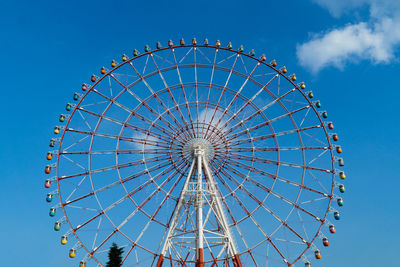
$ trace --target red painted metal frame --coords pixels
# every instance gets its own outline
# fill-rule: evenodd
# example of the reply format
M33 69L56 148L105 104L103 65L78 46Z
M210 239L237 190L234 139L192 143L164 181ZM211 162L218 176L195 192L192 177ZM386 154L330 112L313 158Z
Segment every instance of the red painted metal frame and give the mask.
M147 55L151 55L153 61L157 68L157 72L151 74L151 75L160 74L164 72L175 68L159 69L154 60L153 53L170 49L172 50L184 47L203 47L229 51L252 59L259 62L259 64L264 64L273 70L280 76L285 78L293 87L296 91L300 92L309 103L309 108L313 109L320 122L320 126L325 133L328 145L328 147L323 147L330 150L332 161L332 185L331 192L332 192L335 184L335 174L334 157L330 140L329 135L322 120L314 106L304 93L298 87L295 83L277 69L269 64L246 54L241 52L221 47L200 45L187 45L181 46L179 45L151 51L130 59L120 64L113 69L108 71L105 75L95 82L91 88L84 95L76 106L68 120L66 125L66 129L62 134L60 144L58 149L57 166L57 173L56 173L58 185L57 185L61 202L61 206L64 211L65 217L77 239L89 254L100 264L93 255L97 251L92 251L86 248L84 244L80 240L78 235L76 232L90 222L102 215L108 216L104 211L101 212L94 217L75 228L69 223L68 215L64 207L85 197L81 197L73 200L67 203L63 203L62 194L59 181L70 178L85 175L89 175L94 190L93 181L91 175L94 172L91 169L91 153L95 136L100 124L103 119L107 118L106 114L110 107L117 101L119 97L129 89L117 80L112 74L115 71L125 64L130 64L140 78L139 82L140 82L150 77L150 74L143 77L135 68L132 63L136 59ZM83 151L82 154L87 154L89 159L88 172L63 177L59 177L58 170L58 166L61 155L66 154L61 151L64 135L74 131L79 133L92 135L89 151ZM199 130L192 118L185 93L184 88L193 84L186 84L182 83L173 86L169 86L161 90L154 92L148 99L155 97L159 102L162 107L166 110L168 109L158 96L166 90L172 98L171 87L180 86L185 99L186 107L189 117L189 121L188 123L179 107L178 112L185 125L181 126L177 119L173 117L172 112L167 112L167 114L177 126L176 128L161 116L159 118L167 125L169 129L167 129L159 125L156 125L150 122L143 117L139 118L145 122L151 123L151 127L157 127L158 130L166 134L173 134L181 129L187 130L187 132L183 132L185 138L189 138L193 137L197 134L195 128ZM262 88L275 99L280 106L286 111L297 132L298 138L302 148L303 162L303 176L296 202L297 203L300 193L302 189L310 190L316 193L323 193L313 189L307 188L304 184L304 177L306 169L311 168L311 169L325 171L324 169L308 167L305 160L305 153L304 151L311 148L304 146L300 134L301 131L306 130L305 128L298 128L292 116L296 111L289 112L280 99L286 96L286 95L279 97L273 95L268 89L266 85L259 84L256 80L252 79L247 75L243 75L234 71L232 66L231 73L244 77L248 77L249 81L253 82ZM99 118L95 128L93 132L85 132L78 130L67 129L69 124L74 115L77 110L90 113ZM118 169L124 167L124 164L118 164L118 155L124 153L123 151L118 149L119 147L120 140L128 141L122 135L124 128L127 127L133 129L146 135L146 137L151 136L162 139L160 134L156 134L149 128L148 130L129 124L129 120L134 116L139 116L135 111L140 107L136 107L127 118L122 127L119 136L112 136L119 141L115 151L116 157L116 165L111 167ZM91 91L99 95L109 101L109 104L102 114L97 114L79 107L79 105ZM105 78L103 77L111 77L122 86L126 89L122 91L112 99L93 89ZM167 157L158 156L154 157L154 161L168 159L172 164L172 165L182 177L186 173L177 166L184 161L174 162L172 154L172 139L169 145L167 142L165 147L161 146L159 147L170 150ZM234 182L234 177L225 170L224 166L220 166L217 169L219 163L215 161L211 161L210 166L215 170L215 174L224 186L224 182L220 174L224 173L225 177L231 177ZM233 166L240 167L243 169L243 166L237 166L238 163L234 161L228 161L228 159L235 159L235 154L231 151L224 156L224 164L227 164L233 168ZM275 174L267 174L267 176L275 180L278 176L280 162L278 153L277 153L278 159L274 161L269 160L263 161L278 165L277 166ZM332 193L331 194L328 207L324 217L320 219L321 225L318 231L312 240L308 244L308 248L310 248L310 244L313 243L324 223L332 200ZM211 124L207 124L206 136L213 137L218 136L216 132L215 132L218 127L211 127ZM274 138L277 146L275 151L279 152L279 147L276 140L276 134L273 129L271 124L266 120L266 124L259 127L268 126L271 131L270 138ZM119 229L115 229L96 249L97 250L113 235L118 232L125 236L129 240L131 239ZM263 112L250 101L248 101L245 106L250 105L261 111L246 119L250 120L258 115L265 116ZM212 118L213 120L221 100L224 91L234 91L224 86L222 90L221 97L216 105ZM226 71L228 70L215 65L215 59L213 65L203 66L199 64L195 65L197 67L207 67ZM224 204L234 224L238 223L224 200ZM176 69L194 67L190 65L186 66L179 66L174 53ZM231 171L238 176L243 178L247 176L237 170L231 169ZM155 112L150 106L146 105L146 101L144 101L139 105L148 108L149 112ZM235 266L241 266L240 260L238 259L239 255L235 255L234 259L235 263ZM131 197L132 192L130 192L124 187L132 202L137 206L139 206ZM254 156L254 150L253 152L253 156L248 159L252 162L259 160L263 160ZM265 175L265 173L252 166L250 166L251 171L255 171ZM300 259L307 250L307 249L293 262L287 264L290 266ZM268 240L280 255L285 258L273 243L272 240ZM132 241L133 245L126 256L124 261L135 246L140 246ZM304 212L309 213L298 205L294 203L294 207ZM217 125L222 122L222 117L226 115L228 111L224 110L223 115L219 119ZM120 179L122 185L130 179L128 177L124 179ZM271 189L262 187L261 188L271 194ZM147 214L150 218L154 219L156 214ZM283 222L281 223L290 230L290 227L287 223ZM203 85L196 82L195 83L196 88ZM217 85L209 83L210 89ZM224 129L229 123L225 123L220 131ZM245 98L239 94L236 94L234 98L239 97ZM179 106L173 98L174 106ZM228 134L236 129L229 129L227 134ZM94 191L86 197L95 195ZM254 200L261 204L262 206L262 200ZM242 203L239 205L246 209L244 203ZM164 168L166 166L162 165L158 169ZM180 261L175 259L170 258L169 260ZM233 115L231 115L230 119L234 120ZM223 142L229 143L229 139ZM186 266L185 261L181 265ZM207 100L206 106L210 105ZM206 126L203 122L202 128ZM150 139L145 141L151 143ZM243 160L243 155L241 155L241 160ZM160 206L157 212L161 209L161 204ZM249 215L251 212L246 210ZM151 250L147 252L154 253ZM135 84L130 85L132 88ZM128 163L125 167L129 167ZM258 187L259 185L253 181ZM158 152L153 152L157 155ZM251 256L251 251L248 251ZM192 128L190 132L188 129ZM178 181L174 183L177 185ZM222 199L225 197L221 195ZM251 193L250 196L254 197ZM135 140L136 143L139 140ZM148 201L151 198L147 198ZM300 235L299 238L303 238ZM231 143L232 145L236 143Z

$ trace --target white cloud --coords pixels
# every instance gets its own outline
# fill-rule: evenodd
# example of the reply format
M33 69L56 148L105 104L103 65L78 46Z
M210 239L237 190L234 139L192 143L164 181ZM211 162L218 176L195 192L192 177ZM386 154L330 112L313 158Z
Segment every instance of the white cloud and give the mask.
M348 62L357 62L361 60L371 60L374 64L383 63L388 63L395 58L395 49L400 43L400 1L386 0L352 0L349 2L342 0L333 1L329 0L314 0L318 3L329 10L334 15L338 15L342 14L350 9L358 7L365 3L369 4L370 8L370 17L368 22L362 22L355 24L350 24L338 29L334 29L324 33L316 35L309 41L297 46L297 56L301 65L309 69L315 73L325 67L331 66L342 68ZM347 7L344 3L350 3Z
M337 17L341 16L344 13L350 10L361 6L367 2L366 0L345 0L347 1L341 0L314 0L314 2L327 9L328 9L332 16Z

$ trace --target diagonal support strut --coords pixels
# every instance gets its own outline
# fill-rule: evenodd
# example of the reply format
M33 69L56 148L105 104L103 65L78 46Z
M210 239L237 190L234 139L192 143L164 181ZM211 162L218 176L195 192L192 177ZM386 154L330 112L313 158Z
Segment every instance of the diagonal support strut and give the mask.
M204 267L205 262L204 255L204 245L206 244L210 250L210 254L213 254L210 247L210 242L215 248L218 245L226 249L226 255L219 258L212 257L214 262L220 260L231 259L235 267L240 267L242 266L237 249L226 218L216 183L209 166L204 147L198 145L194 145L192 151L192 162L187 176L177 203L171 217L168 231L166 236L157 262L156 267L161 267L168 252L171 258L174 251L180 262L184 264L186 262L186 258L181 257L177 252L184 247L188 250L188 254L195 251L195 267ZM191 218L181 219L191 214L195 214L195 223L192 224L193 230L183 231L183 228L187 230L186 222L191 220ZM220 229L214 229L208 224L210 212L214 216ZM208 214L204 219L205 209L208 210ZM218 256L222 253L214 253ZM185 225L183 227L183 221L185 221ZM220 240L218 243L214 240Z

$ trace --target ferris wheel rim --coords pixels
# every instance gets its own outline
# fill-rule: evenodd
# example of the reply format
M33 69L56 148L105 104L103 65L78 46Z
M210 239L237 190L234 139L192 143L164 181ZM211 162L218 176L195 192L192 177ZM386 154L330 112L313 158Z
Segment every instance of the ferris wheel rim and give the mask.
M84 100L87 94L99 83L107 76L111 76L110 74L124 65L129 63L134 60L143 56L152 54L152 53L169 49L174 49L184 47L204 47L225 50L238 53L256 60L261 63L266 65L278 73L282 76L294 86L304 97L309 102L310 106L319 119L324 130L327 140L329 147L332 147L328 133L324 124L321 117L304 93L299 89L297 85L290 80L286 75L282 73L278 70L270 65L256 58L244 53L230 49L208 45L209 46L199 45L176 45L178 46L167 47L147 52L132 58L118 65L114 68L110 70L102 77L96 81L80 100L77 106ZM331 192L333 192L335 175L335 166L333 158L334 158L332 149L329 149L331 153L332 163L332 168L333 180L332 185ZM69 221L66 211L63 204L60 206L63 210L66 219L73 230L73 228ZM67 122L66 127L67 127L77 108L74 108ZM64 136L65 132L63 132L58 150L58 153L61 154L61 146ZM314 237L310 243L313 243L315 239L320 231L324 223L322 223L317 233ZM86 246L81 242L77 234L73 232L77 239L87 251ZM93 190L94 190L93 183L91 176L90 169L89 170L89 174ZM58 171L59 157L57 157L57 171L56 175L58 178ZM58 187L61 203L62 203L60 187L58 182ZM329 208L325 214L323 219L324 221L329 212ZM96 126L96 130L101 122L102 118L99 118L98 124ZM295 262L301 258L307 249L299 256L299 258ZM330 206L333 198L330 198L328 207ZM91 141L92 145L95 136L93 134ZM124 125L121 129L121 133L125 127ZM89 155L92 148L92 146L89 151ZM118 138L118 146L120 140ZM303 169L303 173L307 170ZM103 116L106 112L106 109L103 114ZM101 206L100 202L97 203ZM113 104L110 102L110 106ZM303 150L303 156L304 154L304 148ZM116 155L118 159L118 154L116 154ZM91 158L89 157L89 163ZM277 168L277 174L279 169ZM304 173L303 175L303 181L304 179ZM293 210L296 207L292 207ZM279 147L277 144L278 149L279 151ZM111 224L113 222L110 220ZM301 191L300 189L299 195ZM127 116L130 117L131 115Z

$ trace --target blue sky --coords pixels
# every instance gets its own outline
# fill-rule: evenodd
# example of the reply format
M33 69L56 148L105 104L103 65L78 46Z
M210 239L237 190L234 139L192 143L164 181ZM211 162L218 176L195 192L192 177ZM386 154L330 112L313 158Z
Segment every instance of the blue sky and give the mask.
M168 39L192 38L231 41L235 47L243 44L247 49L254 48L258 54L266 53L268 58L275 58L308 84L322 101L340 136L347 172L345 203L336 235L331 238L331 246L324 250L323 261L313 261L313 266L396 266L400 235L397 229L400 218L398 193L400 164L398 131L400 123L397 106L400 95L398 88L400 29L400 5L395 1L353 0L344 5L344 1L312 0L300 1L206 1L112 1L63 1L20 2L6 1L0 2L0 18L1 40L0 44L2 103L0 107L1 136L0 209L0 246L3 266L77 266L78 260L69 260L67 248L59 246L59 233L52 231L53 221L49 217L45 196L43 167L46 163L45 156L52 129L67 102L82 83L112 59L148 44L154 47L157 40L165 44Z

